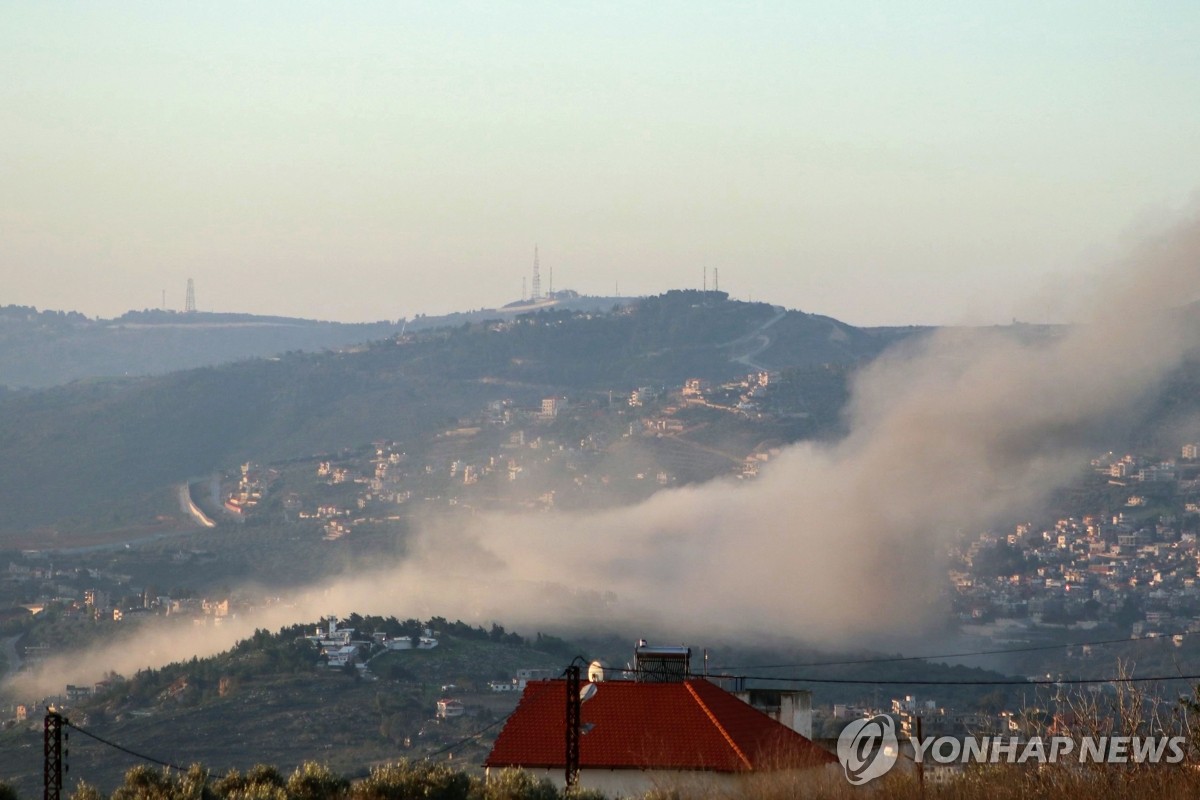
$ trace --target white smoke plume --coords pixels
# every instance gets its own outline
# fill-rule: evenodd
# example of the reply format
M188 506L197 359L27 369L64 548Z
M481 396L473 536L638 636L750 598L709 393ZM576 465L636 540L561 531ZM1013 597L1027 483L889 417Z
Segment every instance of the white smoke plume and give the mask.
M767 630L822 644L861 642L875 635L918 630L936 614L934 598L945 579L942 556L955 531L981 529L1001 517L1033 508L1052 491L1073 480L1103 427L1143 402L1197 345L1196 327L1180 309L1200 290L1200 225L1192 221L1149 243L1100 280L1091 317L1057 331L947 330L896 350L861 371L854 384L846 438L834 445L799 444L788 448L753 482L722 480L659 493L638 505L597 513L494 514L423 525L407 559L374 572L339 578L296 599L296 603L188 636L152 631L136 640L51 664L17 684L22 692L48 691L107 669L123 672L222 649L255 629L353 611L408 616L440 615L482 622L496 621L525 632L597 623L632 633L650 630L693 641L733 636L737 630Z

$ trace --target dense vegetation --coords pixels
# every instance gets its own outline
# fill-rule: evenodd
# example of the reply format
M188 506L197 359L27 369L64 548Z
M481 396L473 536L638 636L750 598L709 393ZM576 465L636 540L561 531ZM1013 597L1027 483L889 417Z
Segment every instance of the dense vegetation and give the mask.
M606 795L586 789L564 793L547 780L519 770L506 770L487 779L471 776L444 763L399 761L374 767L368 776L351 781L316 762L306 762L286 776L273 766L260 764L243 773L235 770L217 776L197 763L184 771L159 770L145 765L128 770L121 785L109 794L84 781L78 782L69 800L317 800L603 800ZM952 800L1052 800L1082 798L1101 800L1151 796L1163 800L1190 800L1200 792L1200 774L1189 765L1135 767L1111 766L1081 771L1065 766L1042 767L1008 766L972 768L946 782L922 783L912 774L891 774L867 786L870 796L879 800L915 800L929 798ZM749 775L738 788L728 790L665 783L633 800L746 800L790 800L799 796L840 800L864 796L862 789L849 785L835 767L808 775ZM0 800L18 800L18 794L0 782Z

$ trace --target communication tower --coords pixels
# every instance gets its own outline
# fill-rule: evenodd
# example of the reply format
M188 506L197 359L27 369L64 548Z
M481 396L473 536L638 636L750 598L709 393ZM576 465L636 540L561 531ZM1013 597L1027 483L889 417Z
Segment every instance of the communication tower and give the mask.
M532 280L532 288L531 301L536 302L541 299L540 282L540 271L538 253L538 249L535 244L535 251Z

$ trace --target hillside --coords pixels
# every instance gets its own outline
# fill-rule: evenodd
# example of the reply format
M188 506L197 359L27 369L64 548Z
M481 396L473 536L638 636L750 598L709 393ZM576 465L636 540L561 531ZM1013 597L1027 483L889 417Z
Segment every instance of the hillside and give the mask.
M218 774L267 762L286 774L307 759L324 763L343 775L363 777L372 766L401 758L420 759L453 750L453 765L476 774L502 723L521 697L518 691L493 692L489 682L510 683L517 670L539 669L556 676L574 657L602 658L615 665L629 656L628 646L609 640L575 643L540 634L524 638L493 624L489 630L438 617L423 621L352 615L342 622L356 630L355 639L371 640L371 633L401 638L428 629L439 642L433 649L391 651L371 645L365 672L326 666L314 645L302 638L316 629L315 623L291 626L274 633L260 631L221 655L172 664L110 681L96 695L60 706L69 719L102 737L161 760L185 765L200 762ZM36 716L0 734L0 774L30 797L42 779L41 717ZM136 761L75 733L69 742L70 779L84 779L109 791ZM883 675L918 680L982 680L1002 678L1000 673L934 664L862 665L850 670L808 670L815 675L870 678ZM818 704L826 705L861 695L864 689L814 685ZM449 695L463 702L466 712L461 718L437 719L436 700ZM967 687L947 694L970 706L986 701L987 689ZM760 659L783 658L783 652L752 651ZM901 695L915 688L899 684L886 689ZM742 649L718 648L713 654L730 655Z
M399 323L348 324L276 317L210 313L132 312L112 320L92 320L81 315L9 306L0 309L0 385L12 388L43 388L80 380L116 376L164 374L172 371L300 350L318 350L343 346L388 336L399 330Z
M113 319L91 319L76 312L51 311L13 305L0 307L0 388L46 388L74 381L109 377L157 375L176 371L298 351L316 351L335 349L392 336L404 330L415 331L514 316L530 309L516 304L499 310L486 309L440 316L418 315L415 319L364 323L343 323L275 316L210 312L182 313L158 310L132 311ZM579 296L572 292L559 292L556 300L546 301L537 307L571 310L607 310L630 299Z
M451 424L494 400L534 406L546 395L626 394L636 387L678 385L690 377L719 382L761 367L755 359L768 356L771 369L833 362L847 366L872 357L907 332L859 330L828 319L758 303L731 302L722 292L673 292L605 313L552 308L512 318L411 333L338 352L288 353L276 359L257 359L145 378L89 381L44 390L0 393L0 447L7 459L0 476L0 534L51 524L151 525L163 512L144 501L181 481L249 460L272 461L306 457L379 440L406 440Z
M510 712L518 700L517 692L495 693L488 688L487 681L509 682L517 669L560 669L576 653L564 641L540 636L527 641L496 626L489 631L438 618L424 622L354 616L348 620L367 641L375 631L401 637L433 625L439 643L434 649L391 652L377 646L366 673L326 667L315 646L300 637L313 632L315 624L292 626L272 635L264 630L221 655L173 664L120 679L94 697L68 704L63 711L71 720L133 750L180 764L202 762L221 772L271 762L287 772L306 760L320 761L347 775L363 775L373 765L404 757L420 758L467 736ZM0 734L0 774L30 797L41 781L41 717ZM70 741L71 778L82 778L109 789L118 784L124 771L139 762L75 734ZM450 683L469 711L458 719L436 719L436 701ZM496 731L459 752L466 764L478 764Z

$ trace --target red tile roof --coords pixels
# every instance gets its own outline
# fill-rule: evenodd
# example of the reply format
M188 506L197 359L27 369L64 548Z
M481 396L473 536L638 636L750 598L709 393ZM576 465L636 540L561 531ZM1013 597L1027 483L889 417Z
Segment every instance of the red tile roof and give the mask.
M807 767L836 762L834 755L706 680L690 680L671 683L640 683L629 681L610 681L596 684L597 692L582 705L581 768L705 770L732 772ZM529 682L520 702L499 735L484 766L553 768L565 766L566 682L562 680Z

